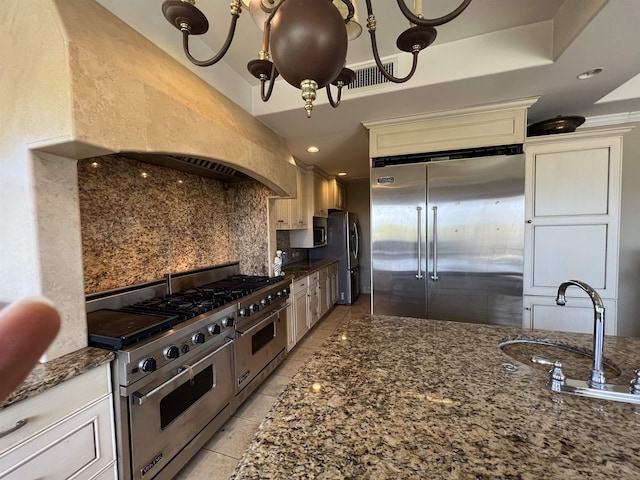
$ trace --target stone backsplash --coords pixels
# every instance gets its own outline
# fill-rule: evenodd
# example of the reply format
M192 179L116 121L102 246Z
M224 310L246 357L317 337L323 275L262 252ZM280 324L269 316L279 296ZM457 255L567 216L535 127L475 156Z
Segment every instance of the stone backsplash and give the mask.
M138 161L116 155L78 161L78 172L85 293L89 294L159 279L169 272L179 272L239 260L241 273L264 275L268 273L269 253L267 243L268 232L267 197L275 195L273 191L255 180L239 183L228 183Z

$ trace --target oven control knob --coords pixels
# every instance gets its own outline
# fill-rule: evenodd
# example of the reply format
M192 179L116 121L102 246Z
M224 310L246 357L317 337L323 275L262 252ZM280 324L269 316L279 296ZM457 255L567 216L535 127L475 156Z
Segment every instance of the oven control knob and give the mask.
M256 304L251 304L249 307L249 309L253 312L258 312L260 308L260 306Z
M179 357L180 353L178 347L177 347L173 345L165 349L165 350L164 354L167 359L175 359Z
M262 306L266 306L270 304L270 299L268 297L261 299L260 303Z
M248 317L251 313L251 307L247 308L242 308L239 312L240 316L244 317Z
M269 301L270 302L276 300L277 296L273 294L269 294L267 298Z
M234 325L234 321L232 317L227 317L223 319L222 320L221 322L223 327L230 327Z
M192 336L192 340L193 344L201 344L205 342L205 335L199 331Z
M140 362L139 367L143 372L152 372L156 370L156 361L153 357L149 357L144 359Z
M221 333L221 328L219 324L213 324L208 327L208 330L211 335L216 335Z
M190 346L188 344L184 344L181 348L182 353L185 354L189 352L190 350Z

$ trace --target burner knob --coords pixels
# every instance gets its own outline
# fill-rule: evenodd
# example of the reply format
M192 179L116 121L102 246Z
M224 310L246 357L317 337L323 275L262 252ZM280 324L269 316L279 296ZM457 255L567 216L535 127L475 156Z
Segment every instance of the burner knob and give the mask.
M233 317L227 317L223 319L222 320L221 322L223 327L230 327L234 325L234 321Z
M270 300L268 297L261 300L260 303L262 306L266 306L270 304Z
M184 344L181 348L182 353L185 354L189 352L190 350L190 348L188 344Z
M192 336L192 340L193 344L201 344L205 342L205 335L199 331Z
M174 359L178 358L180 354L179 350L176 346L172 345L165 349L164 354L167 359Z
M258 312L260 308L260 306L256 304L251 304L249 307L249 309L253 312Z
M149 357L144 359L139 363L139 368L144 372L152 372L156 370L156 361L153 357Z
M221 333L221 329L220 325L216 324L213 324L208 327L208 330L211 335L216 335Z
M242 308L239 313L241 317L248 317L251 313L251 307L247 308Z
M274 301L276 299L276 295L272 294L269 294L267 298L269 302Z

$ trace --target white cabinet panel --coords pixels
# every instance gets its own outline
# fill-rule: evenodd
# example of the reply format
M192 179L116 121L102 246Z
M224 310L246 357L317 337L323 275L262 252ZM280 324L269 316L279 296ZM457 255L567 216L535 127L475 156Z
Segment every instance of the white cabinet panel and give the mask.
M562 152L540 153L535 155L535 161L534 216L591 215L604 215L608 213L610 154L610 148L602 148L590 149L586 148Z
M554 225L536 226L533 230L533 287L546 287L557 288L560 283L566 280L573 279L581 280L598 289L606 289L607 231L607 224L603 225Z
M523 328L555 330L579 333L593 334L594 326L594 311L592 302L583 291L575 287L569 287L566 294L585 295L584 297L567 297L567 302L565 306L558 306L555 301L555 297L529 296L524 296L524 309ZM603 300L605 307L605 335L616 335L616 302L612 300Z

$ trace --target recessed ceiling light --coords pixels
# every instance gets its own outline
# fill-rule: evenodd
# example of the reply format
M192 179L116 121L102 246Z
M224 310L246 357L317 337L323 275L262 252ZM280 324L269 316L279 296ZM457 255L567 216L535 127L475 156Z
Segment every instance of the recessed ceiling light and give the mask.
M347 172L338 172L338 174L336 175L341 176L346 176L347 174Z
M599 67L584 72L577 76L577 79L583 80L592 78L593 77L597 75L603 71L603 68Z
M310 146L307 148L307 152L311 153L315 153L319 152L319 148L315 146Z

